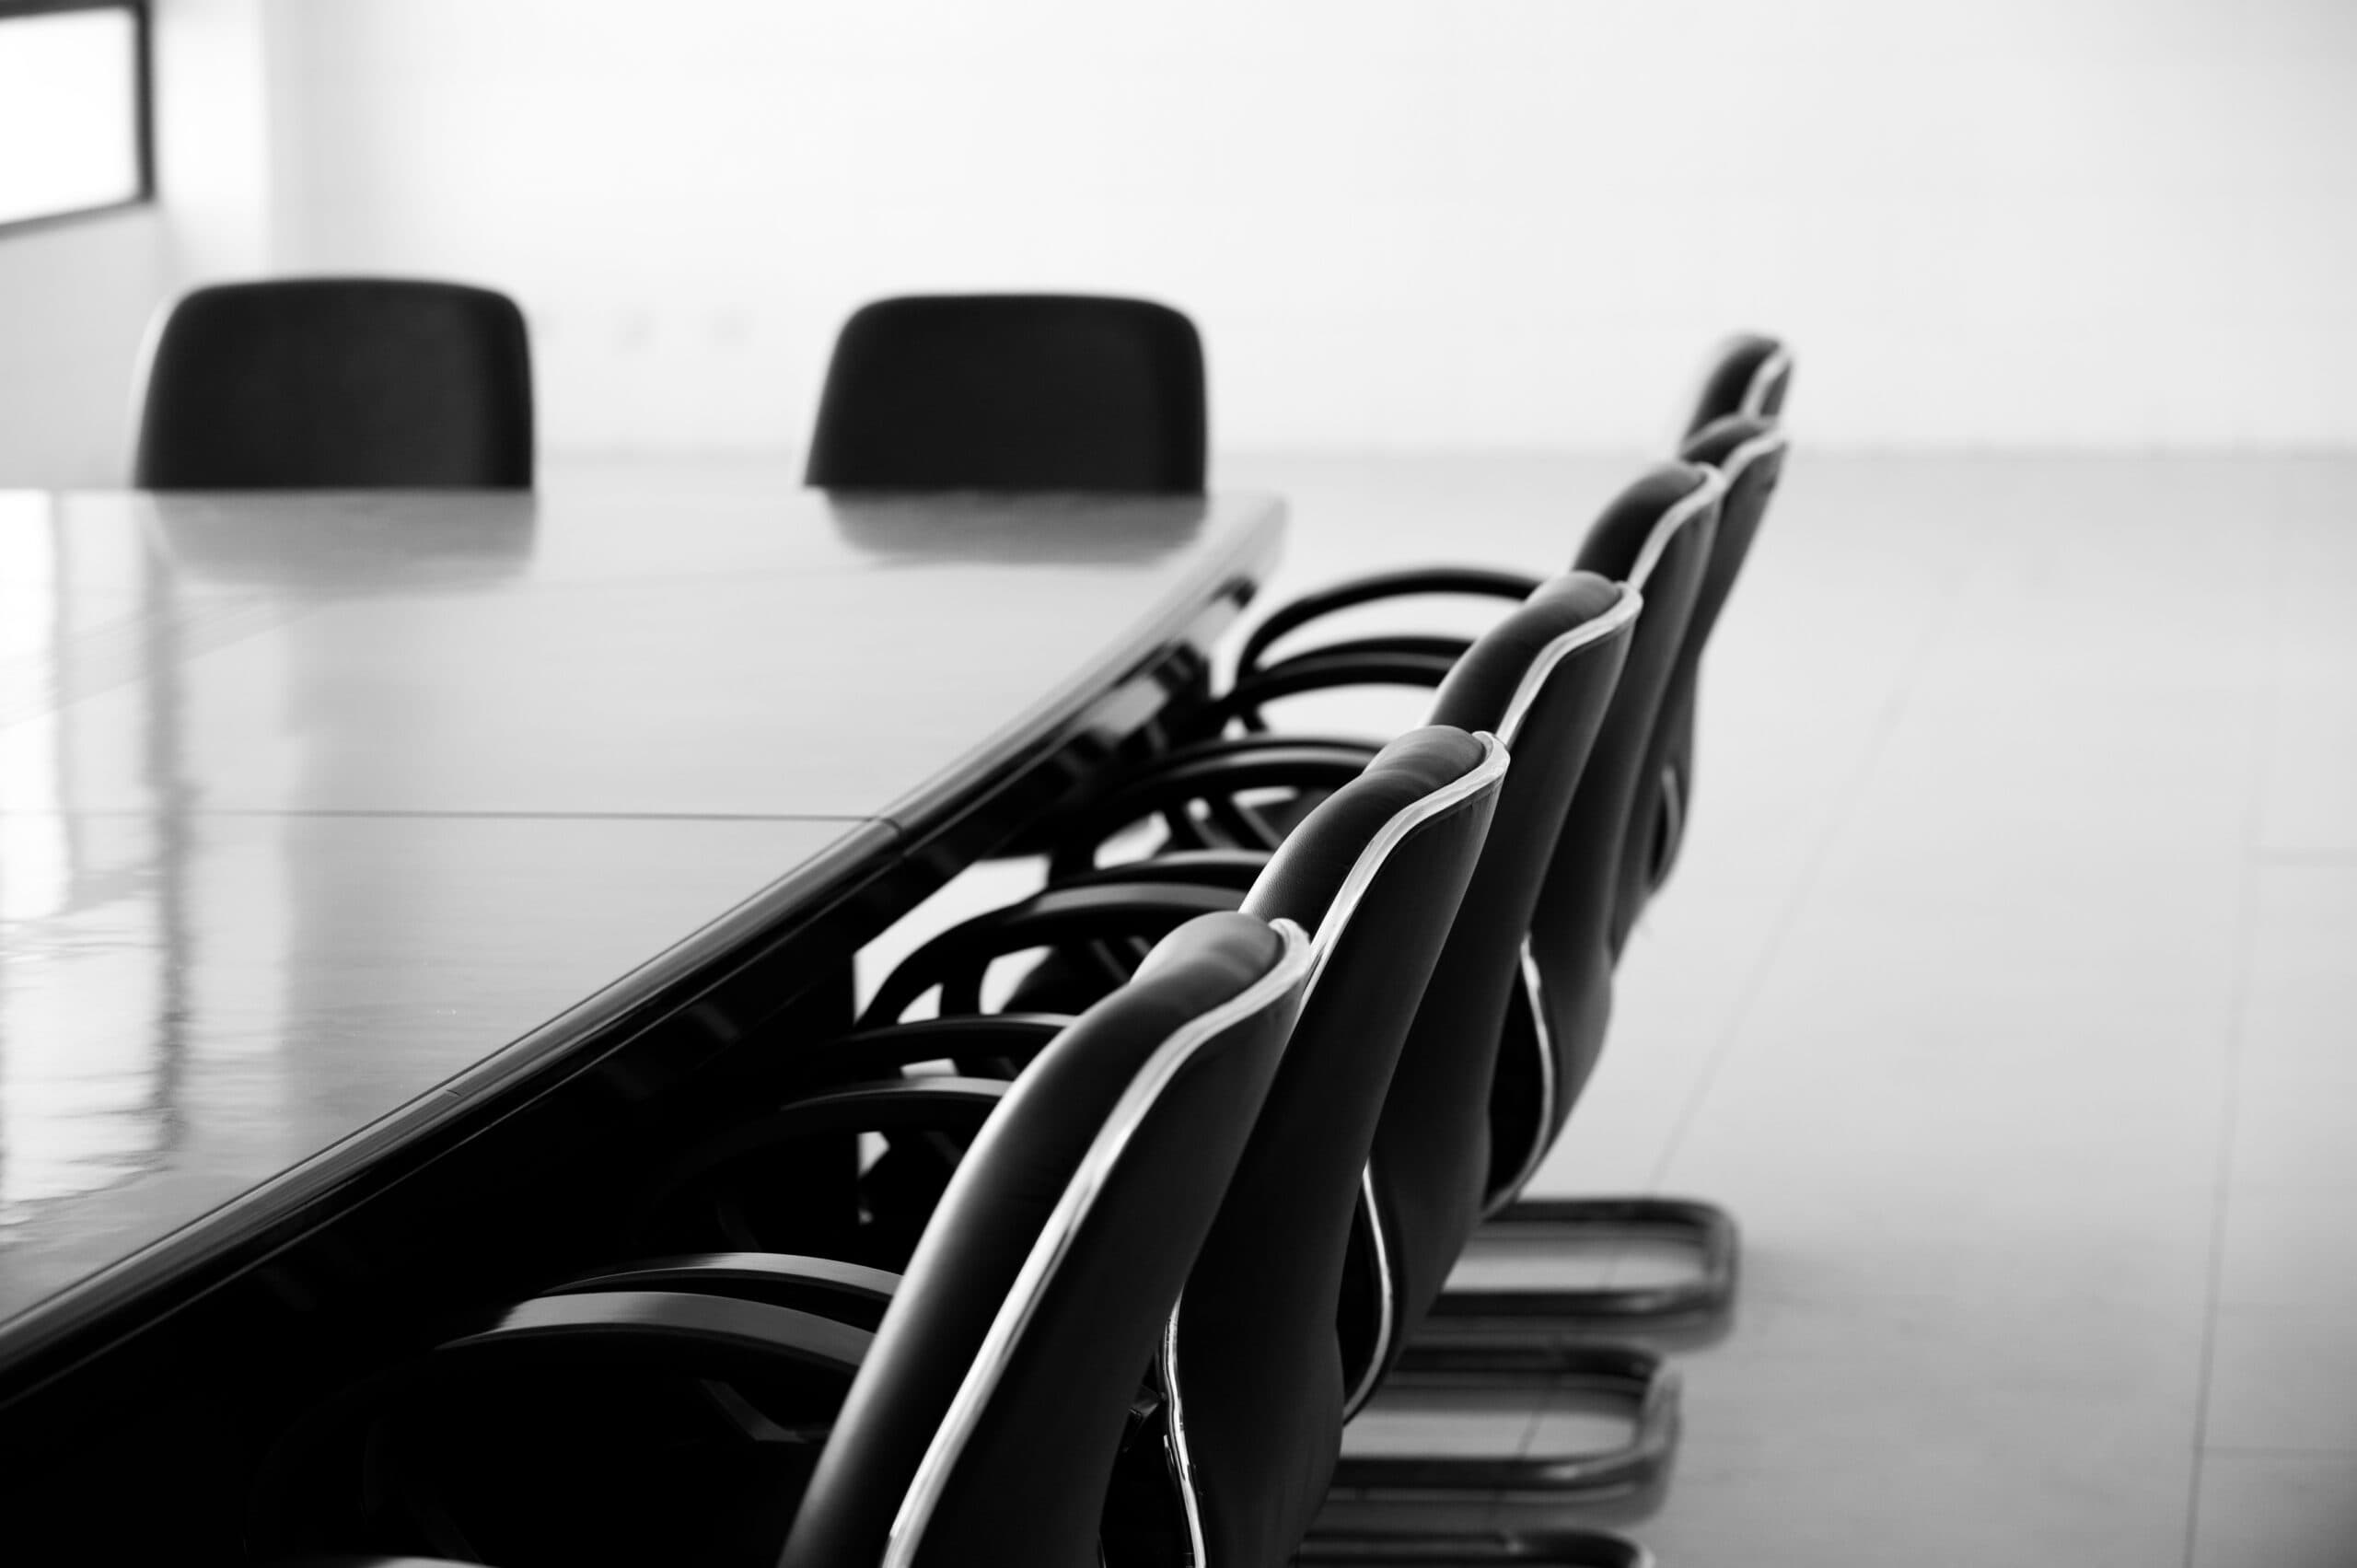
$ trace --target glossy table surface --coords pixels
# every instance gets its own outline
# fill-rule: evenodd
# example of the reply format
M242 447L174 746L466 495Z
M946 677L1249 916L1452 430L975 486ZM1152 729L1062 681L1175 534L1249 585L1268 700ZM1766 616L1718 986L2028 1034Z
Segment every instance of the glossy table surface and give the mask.
M887 860L1041 738L1267 575L1282 524L1273 501L837 496L790 489L545 493L541 495L0 494L0 1347L129 1260L201 1249L218 1212L379 1145L466 1094L570 1013L755 902L772 911Z

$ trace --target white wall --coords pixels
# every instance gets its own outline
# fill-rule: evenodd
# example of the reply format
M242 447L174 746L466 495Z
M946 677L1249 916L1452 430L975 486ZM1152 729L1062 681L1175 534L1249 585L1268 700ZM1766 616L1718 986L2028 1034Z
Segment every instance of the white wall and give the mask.
M262 0L159 0L155 8L156 132L158 191L173 247L176 281L250 276L270 268L273 253L273 15ZM291 81L299 70L299 62L280 74Z
M1154 294L1194 312L1213 345L1216 432L1224 447L1569 447L1655 442L1701 346L1725 327L1758 324L1788 333L1804 354L1796 423L1818 445L2265 446L2357 442L2357 6L2341 0L2002 0L1947 6L1829 0L164 0L165 11L262 9L267 91L234 87L214 105L260 207L169 251L170 281L273 267L425 272L505 286L532 314L550 448L787 449L800 443L832 327L860 299L900 289L1071 287ZM86 273L79 253L29 268L25 254L97 243L34 235L0 241L0 342L30 328L89 348L85 402L128 352L121 307L138 281ZM29 405L17 371L2 370L0 419Z
M157 0L152 35L157 200L154 205L0 234L0 487L118 486L127 479L134 380L149 323L158 307L195 276L250 274L269 265L269 166L265 11L261 0Z
M167 246L161 218L151 209L131 209L75 222L0 234L0 487L105 486L123 483L128 388L147 317L168 286Z
M289 264L445 271L505 283L532 310L548 371L547 431L553 445L763 447L799 439L830 328L860 298L898 289L1069 286L1151 293L1193 310L1213 343L1219 438L1229 446L1579 445L1655 439L1699 347L1724 328L1757 322L1787 332L1805 353L1796 413L1813 439L1835 443L2285 444L2357 440L2357 6L2341 0L2002 0L1937 6L1875 0L290 0L302 13L302 178L285 219Z

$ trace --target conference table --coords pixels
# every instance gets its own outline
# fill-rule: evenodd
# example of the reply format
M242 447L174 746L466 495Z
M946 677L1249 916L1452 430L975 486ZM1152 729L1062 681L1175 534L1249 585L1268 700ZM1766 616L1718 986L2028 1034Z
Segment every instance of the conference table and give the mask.
M1091 769L1144 743L1276 560L1283 508L1270 498L837 494L686 471L656 484L578 484L528 493L0 493L0 1460L242 1337L238 1354L446 1263L437 1226L498 1204L517 1165L592 1156L635 1112L747 1050L791 1049L778 1020L839 1021L850 955L934 889L1062 800Z

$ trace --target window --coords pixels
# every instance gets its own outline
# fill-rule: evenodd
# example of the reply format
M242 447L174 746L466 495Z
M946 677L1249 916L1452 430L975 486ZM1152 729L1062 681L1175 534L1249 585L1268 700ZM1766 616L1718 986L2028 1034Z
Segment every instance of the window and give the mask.
M144 202L151 193L147 122L146 14L141 4L65 4L59 0L0 0L0 228Z

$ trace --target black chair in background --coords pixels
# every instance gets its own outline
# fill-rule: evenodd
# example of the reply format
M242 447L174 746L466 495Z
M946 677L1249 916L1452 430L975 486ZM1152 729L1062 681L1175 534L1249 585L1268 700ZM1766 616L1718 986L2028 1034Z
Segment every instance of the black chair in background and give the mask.
M894 296L863 306L842 326L830 360L806 468L806 483L833 490L1084 491L1193 495L1205 491L1209 431L1205 362L1201 337L1186 314L1155 302L1105 295L981 295ZM1185 673L1173 700L1173 718L1201 704L1210 690L1208 665ZM1132 742L1134 754L1152 755L1167 746L1167 720L1157 720ZM1040 842L1027 833L997 850L1004 856L1037 854Z
M1110 296L1045 295L903 296L868 304L847 319L834 347L817 417L806 478L815 487L918 490L1068 490L1198 494L1204 490L1208 433L1204 361L1200 337L1187 316L1157 303Z
M362 278L305 278L210 286L192 291L172 307L154 339L143 403L133 482L155 489L529 488L534 479L533 380L524 319L510 298L484 289L441 282Z
M256 1543L268 1551L342 1546L433 1552L516 1567L541 1563L1037 1563L1048 1568L1097 1568L1104 1496L1123 1449L1184 1444L1176 1394L1155 1394L1146 1379L1158 1360L1170 1376L1172 1307L1210 1228L1281 1059L1313 961L1300 928L1227 912L1173 931L1126 986L1057 1034L1015 1082L870 1083L819 1097L836 1114L891 1116L919 1098L985 1115L901 1276L794 1257L674 1259L580 1280L520 1305L323 1410L285 1438L256 1502ZM1191 1495L1165 1492L1173 1517L1191 1518Z

